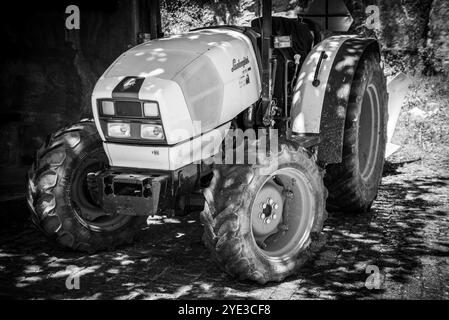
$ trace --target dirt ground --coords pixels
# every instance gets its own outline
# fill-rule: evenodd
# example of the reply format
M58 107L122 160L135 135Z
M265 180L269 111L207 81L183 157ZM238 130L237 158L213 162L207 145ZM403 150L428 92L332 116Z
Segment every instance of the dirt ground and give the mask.
M396 139L405 143L400 151L390 158L385 167L383 182L371 213L355 215L331 214L325 225L326 244L316 258L305 266L300 273L279 284L274 282L264 286L239 282L222 273L210 260L208 251L201 242L202 229L198 213L179 219L153 219L147 229L143 230L135 244L114 251L90 255L74 252L67 252L55 247L31 226L22 189L7 180L0 185L0 298L53 299L309 299L449 299L449 144L443 143L441 130L447 129L449 117L444 113L449 107L444 101L438 112L430 115L428 121L438 116L432 126L437 132L440 125L440 137L429 139L424 125L411 118L409 112L415 105L414 94L418 96L424 85L414 88L401 117ZM66 287L67 277L79 278L79 288L70 290ZM366 282L369 276L380 280L378 288L367 289ZM421 132L417 139L414 130L419 127ZM378 274L370 275L369 270L379 270Z

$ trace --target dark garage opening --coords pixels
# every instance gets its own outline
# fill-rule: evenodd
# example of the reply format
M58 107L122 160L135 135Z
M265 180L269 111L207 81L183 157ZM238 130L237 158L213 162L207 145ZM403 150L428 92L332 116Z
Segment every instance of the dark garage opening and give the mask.
M65 125L91 116L90 96L95 83L107 67L122 53L139 42L143 37L154 38L160 35L160 13L158 1L144 0L48 1L24 3L14 2L4 11L0 20L3 48L1 55L0 98L2 102L0 109L0 124L1 128L0 143L0 165L1 175L0 192L13 182L17 184L18 191L24 187L24 172L33 159L34 153L48 135ZM68 30L65 25L65 20L70 15L65 12L68 5L77 5L80 10L80 30Z

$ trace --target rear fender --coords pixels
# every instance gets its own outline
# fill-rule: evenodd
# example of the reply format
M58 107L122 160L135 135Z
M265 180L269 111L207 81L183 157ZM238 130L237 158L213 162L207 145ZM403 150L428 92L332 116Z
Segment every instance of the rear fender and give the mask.
M378 42L374 39L363 39L356 36L348 36L334 36L326 39L316 46L308 56L302 66L294 92L292 106L292 131L299 135L320 134L320 143L318 150L318 160L325 163L340 163L342 159L343 138L346 113L353 78L361 57L365 51L372 50L378 53L380 62L380 48Z

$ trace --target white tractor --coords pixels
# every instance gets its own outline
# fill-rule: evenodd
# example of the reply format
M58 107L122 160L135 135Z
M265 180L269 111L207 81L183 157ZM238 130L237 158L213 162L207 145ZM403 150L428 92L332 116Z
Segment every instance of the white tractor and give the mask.
M343 35L320 39L320 34L311 21L272 16L271 0L263 3L263 17L253 21L251 27L219 26L199 29L186 33L145 42L125 52L110 66L98 81L92 93L93 121L85 120L51 134L40 149L28 176L28 201L35 224L48 236L64 247L89 252L108 249L131 242L146 223L149 216L186 214L194 194L204 194L204 209L201 213L205 245L211 250L213 258L224 271L238 278L259 282L280 281L297 271L323 244L323 225L329 211L360 213L368 211L376 197L381 180L387 139L387 91L378 42L374 39ZM228 150L233 156L243 150L243 161L228 161ZM235 132L244 132L243 139ZM231 144L224 143L230 137Z

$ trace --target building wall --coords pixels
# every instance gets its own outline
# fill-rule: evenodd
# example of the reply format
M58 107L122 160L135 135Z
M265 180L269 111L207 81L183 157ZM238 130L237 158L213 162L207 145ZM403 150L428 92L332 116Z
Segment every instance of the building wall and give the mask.
M33 4L16 4L8 7L8 11L0 21L0 28L2 36L0 87L0 167L26 165L33 158L34 152L44 140L46 135L65 125L90 116L90 94L97 79L103 72L119 55L136 42L133 10L136 2L127 0L99 0L91 1L76 0L55 2L43 1ZM79 6L81 14L80 30L69 30L65 29L66 7L70 4L75 4ZM137 28L143 32L149 25L151 13L138 11L140 23ZM149 10L146 6L150 0L139 0L137 6Z

